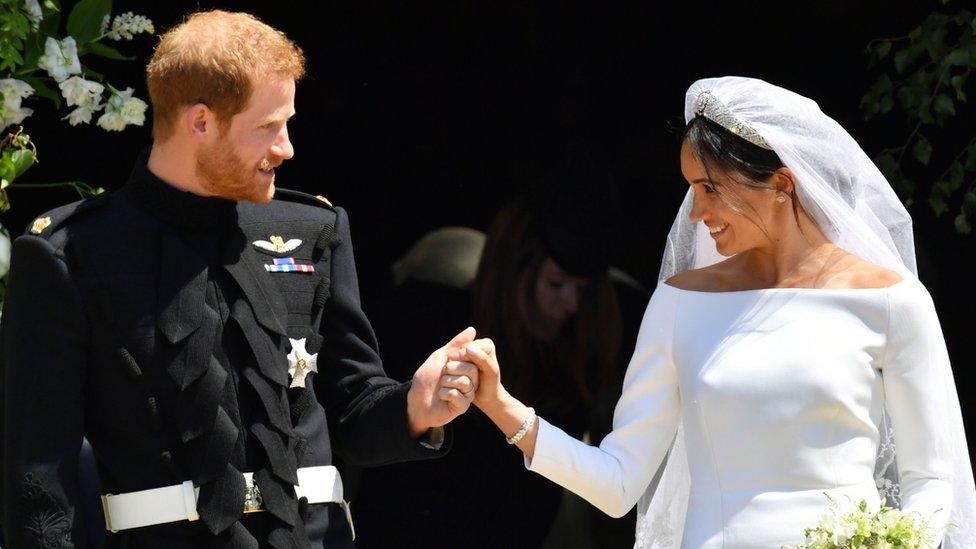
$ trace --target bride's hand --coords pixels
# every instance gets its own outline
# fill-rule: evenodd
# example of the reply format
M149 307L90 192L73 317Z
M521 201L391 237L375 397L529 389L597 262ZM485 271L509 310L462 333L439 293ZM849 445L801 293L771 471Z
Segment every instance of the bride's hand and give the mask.
M487 338L475 340L458 351L456 360L474 364L479 370L479 380L474 400L475 405L484 410L494 404L498 404L505 392L500 379L500 370L493 341Z

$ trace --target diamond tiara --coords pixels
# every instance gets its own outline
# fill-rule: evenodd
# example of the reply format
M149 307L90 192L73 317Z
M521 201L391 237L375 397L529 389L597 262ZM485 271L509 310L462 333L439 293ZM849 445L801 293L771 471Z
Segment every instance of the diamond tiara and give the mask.
M702 91L696 99L694 111L696 115L702 116L718 124L730 132L761 148L774 150L762 136L752 128L744 124L735 117L730 110L709 91Z

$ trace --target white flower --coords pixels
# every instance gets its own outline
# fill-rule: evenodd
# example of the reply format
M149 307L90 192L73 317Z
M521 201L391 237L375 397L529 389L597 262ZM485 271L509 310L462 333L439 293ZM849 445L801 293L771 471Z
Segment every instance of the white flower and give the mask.
M148 105L140 99L131 96L134 91L131 87L119 92L114 92L105 106L105 113L99 118L98 125L109 131L120 131L127 125L143 125L145 121L145 112Z
M142 99L132 97L125 100L121 108L120 113L125 121L129 124L141 126L144 124L145 118L145 112L148 106Z
M5 276L9 270L11 253L11 241L5 229L0 225L0 277Z
M21 108L16 111L6 111L4 116L0 122L0 128L5 128L10 125L14 125L21 124L26 117L30 116L33 112L33 110L28 108Z
M87 106L80 106L71 111L68 115L61 119L64 120L68 120L70 125L75 126L82 123L87 124L91 122L91 119L94 113L101 109L102 105L100 103Z
M27 12L28 16L36 28L43 19L43 12L38 0L24 0L24 10Z
M58 84L63 96L66 100L68 106L74 106L85 107L94 103L98 103L101 95L104 90L104 86L97 82L86 80L79 76L73 76Z
M150 34L154 34L154 27L151 20L143 16L133 14L133 12L127 12L115 17L111 25L111 30L108 30L108 15L103 22L103 34L111 40L132 40L135 35L145 32Z
M108 131L122 131L126 126L126 122L120 113L116 111L109 111L106 106L106 111L98 118L97 125Z
M69 36L60 41L48 36L45 45L45 54L38 59L38 67L47 71L50 76L59 82L65 80L69 75L82 73L77 51L77 45L73 37Z
M0 81L0 95L2 99L0 103L0 130L4 129L11 125L22 123L25 118L33 113L33 109L21 107L21 103L22 99L31 95L34 91L32 87L21 81L13 79L4 79Z
M0 79L0 96L2 96L4 110L11 111L17 111L21 109L21 100L34 94L34 90L28 83L15 79Z

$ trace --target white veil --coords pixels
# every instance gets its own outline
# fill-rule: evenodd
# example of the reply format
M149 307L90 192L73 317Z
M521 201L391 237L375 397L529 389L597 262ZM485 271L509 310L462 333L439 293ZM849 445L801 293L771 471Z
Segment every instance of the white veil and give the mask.
M795 174L797 195L801 204L832 242L857 256L897 272L906 277L917 277L911 218L881 172L848 133L836 121L824 114L813 100L760 80L738 77L702 79L690 86L685 99L686 123L700 113L759 146L772 149ZM691 482L685 454L683 429L680 425L673 445L664 464L639 501L635 548L679 548ZM976 524L976 495L961 414L957 412L950 419L939 439L938 449L953 468L954 501L950 521L961 528L947 528L942 547L946 549L976 548L972 533ZM689 221L693 195L689 189L668 236L659 281L686 270L707 266L722 259L703 224ZM882 438L876 464L876 479L880 493L893 507L900 504L896 450L886 418L879 427ZM949 409L960 410L951 370L943 370L944 401Z

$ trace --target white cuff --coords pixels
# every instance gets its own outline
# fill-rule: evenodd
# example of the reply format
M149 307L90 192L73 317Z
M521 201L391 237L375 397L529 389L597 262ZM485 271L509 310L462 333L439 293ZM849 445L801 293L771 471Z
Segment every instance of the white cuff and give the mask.
M439 427L435 427L428 430L424 437L419 440L419 443L426 448L433 450L440 450L445 440L445 430L443 426Z

